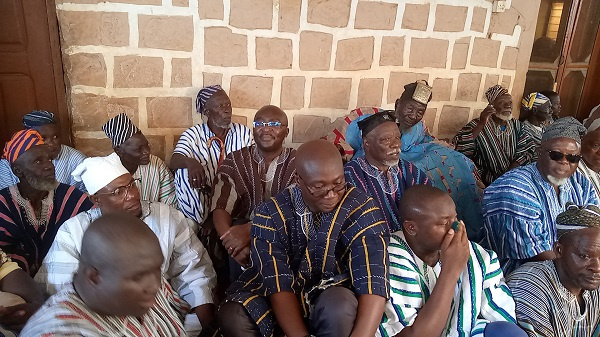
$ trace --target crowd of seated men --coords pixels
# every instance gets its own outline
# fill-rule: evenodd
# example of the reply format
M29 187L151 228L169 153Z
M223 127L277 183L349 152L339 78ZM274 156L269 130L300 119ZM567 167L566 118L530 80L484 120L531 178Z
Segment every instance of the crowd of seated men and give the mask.
M326 139L311 140L294 149L282 145L289 132L287 114L271 104L256 111L251 128L232 122L232 107L227 93L217 84L200 89L195 106L205 121L186 130L179 139L168 165L152 154L148 140L126 113L111 117L101 128L111 141L114 152L106 156L86 158L82 153L61 143L59 125L51 111L33 111L22 118L24 127L5 144L0 166L0 336L11 336L355 336L600 336L600 130L585 127L572 117L559 118L560 106L556 92L535 92L522 98L521 120L513 118L513 99L506 89L496 84L485 92L489 104L449 142L433 138L422 120L434 89L425 80L407 84L393 109L357 109L349 118L344 140L352 149L350 159L341 154L340 145Z

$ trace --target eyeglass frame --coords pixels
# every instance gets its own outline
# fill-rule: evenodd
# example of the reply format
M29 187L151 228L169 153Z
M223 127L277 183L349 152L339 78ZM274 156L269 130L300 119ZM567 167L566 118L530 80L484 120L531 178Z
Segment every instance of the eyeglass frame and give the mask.
M330 192L339 193L347 189L347 183L345 179L341 182L337 184L333 184L335 185L331 188L327 189L325 193L321 192L317 193L319 189L320 189L326 190L323 188L324 187L318 188L314 187L307 184L299 174L296 174L296 175L300 181L301 180L306 187L308 191L313 197L320 198L327 196ZM344 187L337 191L335 189L340 187ZM316 189L317 191L314 190Z
M545 152L547 152L550 159L557 162L562 160L565 159L570 163L572 164L576 164L580 162L582 158L582 156L581 155L573 154L566 154L559 151L554 150L550 150L544 149ZM560 158L556 156L556 159L554 159L552 153L559 154L560 154ZM568 159L570 158L577 158L575 159Z
M95 196L99 196L103 195L107 196L118 197L117 193L116 192L122 188L126 189L125 190L125 195L121 198L126 198L131 187L137 182L137 183L141 182L141 178L136 178L134 179L133 179L126 185L116 187L113 191L104 193L97 193L99 192L94 193Z
M261 128L268 127L275 128L286 127L289 125L285 124L284 124L279 121L260 122L254 121L253 123L253 127L256 128Z

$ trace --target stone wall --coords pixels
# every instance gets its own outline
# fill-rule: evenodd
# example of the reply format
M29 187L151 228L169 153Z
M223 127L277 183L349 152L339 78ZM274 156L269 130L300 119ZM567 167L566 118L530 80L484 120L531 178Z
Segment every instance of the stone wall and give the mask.
M433 99L424 120L433 133L441 137L450 137L485 107L483 92L494 83L510 87L517 103L522 91L533 40L539 0L508 0L509 9L503 13L492 13L492 2L484 0L379 0L375 1L359 0L56 0L75 146L89 154L107 153L111 145L99 128L109 117L126 111L150 139L154 153L168 160L179 135L188 127L203 120L195 113L194 99L198 89L205 85L220 83L230 95L237 121L250 124L255 111L264 104L280 105L289 115L291 132L286 143L293 145L329 134L335 119L345 116L351 109L362 106L376 106L391 108L407 82L426 78L434 88Z

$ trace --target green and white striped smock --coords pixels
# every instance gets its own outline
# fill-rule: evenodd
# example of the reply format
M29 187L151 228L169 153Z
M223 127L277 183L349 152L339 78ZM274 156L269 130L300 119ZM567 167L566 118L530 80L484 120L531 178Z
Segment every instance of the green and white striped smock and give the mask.
M515 316L515 304L510 291L504 281L503 274L495 253L484 249L476 243L470 242L470 257L465 269L459 278L456 289L448 320L441 336L456 337L463 336L482 337L487 323L497 321L505 321L516 323ZM403 232L392 233L388 250L390 263L390 288L391 298L386 304L384 315L376 336L393 336L400 332L404 327L412 325L421 309L425 304L433 290L442 268L440 261L433 268L427 265L413 253L405 240Z

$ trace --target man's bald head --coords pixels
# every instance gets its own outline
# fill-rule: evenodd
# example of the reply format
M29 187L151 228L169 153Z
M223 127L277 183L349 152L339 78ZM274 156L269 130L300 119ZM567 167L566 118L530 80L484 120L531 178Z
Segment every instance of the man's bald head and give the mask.
M307 142L301 145L298 149L296 155L296 164L298 173L305 179L307 180L316 175L322 170L339 170L343 175L343 162L339 151L333 143L325 140L318 139Z
M426 185L415 185L404 191L400 203L400 209L399 209L402 219L407 220L414 220L426 213L436 206L435 200L439 200L441 198L450 197L447 193L437 188Z

